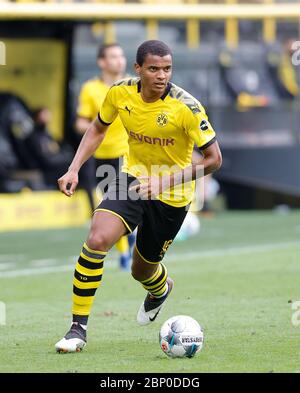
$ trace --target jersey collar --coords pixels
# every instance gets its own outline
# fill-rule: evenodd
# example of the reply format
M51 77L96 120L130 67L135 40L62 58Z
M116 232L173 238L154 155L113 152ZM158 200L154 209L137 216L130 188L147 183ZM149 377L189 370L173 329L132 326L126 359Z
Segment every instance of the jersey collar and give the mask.
M163 94L160 98L162 100L164 100L169 93L170 89L171 89L172 85L169 81L168 83L164 93ZM139 94L141 91L141 81L139 79L137 86L137 90Z

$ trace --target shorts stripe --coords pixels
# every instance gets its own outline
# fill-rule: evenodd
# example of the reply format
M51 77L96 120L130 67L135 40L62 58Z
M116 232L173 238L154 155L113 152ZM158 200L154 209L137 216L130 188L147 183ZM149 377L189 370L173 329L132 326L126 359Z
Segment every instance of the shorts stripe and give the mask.
M94 213L100 211L108 212L114 215L120 219L121 219L121 220L130 233L132 233L132 231L129 225L122 216L115 212L111 210L102 208L98 208L96 209L95 209Z
M159 264L160 262L161 261L153 262L149 261L144 258L141 254L137 247L137 245L135 245L135 248L138 254L146 263L153 264Z

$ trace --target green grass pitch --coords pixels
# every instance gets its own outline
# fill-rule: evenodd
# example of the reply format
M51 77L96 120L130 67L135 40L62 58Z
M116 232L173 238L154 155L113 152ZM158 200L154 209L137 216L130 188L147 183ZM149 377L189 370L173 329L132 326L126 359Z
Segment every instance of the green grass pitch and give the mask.
M201 231L199 235L184 242L175 242L166 255L165 262L172 277L175 281L175 287L159 319L149 326L141 327L136 324L136 313L145 294L143 288L127 273L118 271L116 251L112 251L106 259L103 283L97 294L90 319L87 348L81 353L61 355L55 353L54 344L69 329L73 267L88 230L87 227L61 230L31 231L0 234L0 300L6 304L6 325L0 325L0 372L177 372L300 372L300 326L292 325L292 303L300 299L299 283L300 263L300 211L292 211L287 214L268 212L248 212L224 213L210 219L201 218ZM202 352L192 359L169 359L161 350L158 343L158 334L161 324L170 317L179 314L191 315L204 327L205 343Z

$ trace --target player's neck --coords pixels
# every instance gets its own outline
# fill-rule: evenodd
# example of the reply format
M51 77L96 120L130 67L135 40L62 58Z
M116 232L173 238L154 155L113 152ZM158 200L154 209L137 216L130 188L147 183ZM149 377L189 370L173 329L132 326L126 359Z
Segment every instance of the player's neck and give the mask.
M158 93L147 90L142 88L141 86L141 91L140 91L143 101L148 102L146 103L151 103L156 101L160 99L162 95L161 93Z
M102 73L100 77L100 78L107 86L111 86L117 81L123 78L123 75L121 74L113 75L103 72Z

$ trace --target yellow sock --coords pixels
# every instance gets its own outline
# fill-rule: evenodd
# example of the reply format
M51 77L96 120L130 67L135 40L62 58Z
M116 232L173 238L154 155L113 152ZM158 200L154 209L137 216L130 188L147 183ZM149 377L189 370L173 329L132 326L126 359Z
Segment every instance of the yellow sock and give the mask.
M103 271L103 261L107 253L107 252L92 250L84 243L82 250L75 268L73 283L73 304L72 311L73 315L88 316L90 313L94 299L95 293L101 283Z

